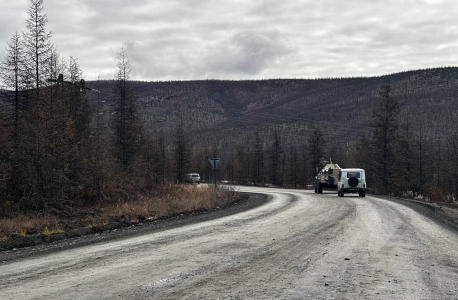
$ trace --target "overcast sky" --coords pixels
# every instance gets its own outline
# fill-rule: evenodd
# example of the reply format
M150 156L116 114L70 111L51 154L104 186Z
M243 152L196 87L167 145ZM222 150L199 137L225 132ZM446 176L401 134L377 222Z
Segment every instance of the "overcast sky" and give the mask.
M53 33L52 40L61 56L77 58L87 80L99 78L108 79L114 78L116 52L125 44L132 67L132 79L144 80L239 79L340 77L357 76L372 76L422 68L458 65L458 1L452 0L230 0L44 0L44 10L48 17L47 29ZM25 21L30 0L0 0L0 58L4 59L6 43L16 31L21 32L25 30Z

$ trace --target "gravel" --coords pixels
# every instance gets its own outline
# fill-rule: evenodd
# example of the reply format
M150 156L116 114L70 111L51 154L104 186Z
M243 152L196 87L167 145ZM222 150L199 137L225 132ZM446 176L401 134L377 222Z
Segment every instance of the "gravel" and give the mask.
M440 219L449 213L448 208L420 207L424 204L401 204L392 199L354 196L339 197L334 193L315 194L311 191L263 188L259 187L240 187L240 191L266 195L259 199L264 205L219 218L212 217L210 212L199 214L196 221L183 221L187 226L174 225L171 220L161 229L142 231L145 224L16 250L20 252L43 247L62 245L70 247L69 243L78 243L78 239L91 239L97 236L104 237L87 246L27 256L16 260L14 256L0 264L0 299L70 299L326 299L454 299L458 293L458 232L440 223ZM105 237L123 230L127 231L120 238ZM252 200L234 202L234 207ZM178 222L187 217L176 216ZM415 210L407 205L418 205Z

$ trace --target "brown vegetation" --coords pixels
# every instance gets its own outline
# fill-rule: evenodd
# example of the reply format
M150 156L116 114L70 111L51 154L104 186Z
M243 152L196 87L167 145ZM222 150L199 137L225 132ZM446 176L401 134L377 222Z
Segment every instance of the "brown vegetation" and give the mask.
M104 225L114 221L127 222L143 221L147 219L156 219L180 213L198 210L207 210L215 207L218 198L231 196L235 192L229 187L218 187L215 191L214 187L203 185L179 185L171 184L163 187L150 194L139 194L136 198L125 201L118 199L118 201L106 200L99 203L90 209L86 207L75 207L65 211L54 211L54 213L20 212L22 211L11 212L7 217L0 219L0 240L6 240L11 234L22 235L39 235L63 232L76 226L89 227Z

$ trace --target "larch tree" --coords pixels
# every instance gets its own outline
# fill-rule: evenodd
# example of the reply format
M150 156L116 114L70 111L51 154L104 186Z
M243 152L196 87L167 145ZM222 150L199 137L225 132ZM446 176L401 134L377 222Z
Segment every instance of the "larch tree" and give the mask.
M52 33L46 31L46 25L48 21L46 14L43 13L43 0L31 0L28 12L28 17L26 20L26 25L27 31L23 33L23 37L25 44L25 53L29 68L29 80L31 85L38 91L40 87L44 86L49 76L47 67L52 54L53 46L50 39L51 39Z
M167 177L167 171L168 161L166 145L166 141L164 135L165 134L161 131L159 134L155 147L155 158L154 156L155 162L155 175L156 181L155 179L156 184L160 184L164 185L166 181Z
M449 171L449 178L453 178L450 185L454 187L450 190L455 193L455 198L458 198L458 132L454 132L456 133L451 134L449 140L449 144L450 146L449 151L451 159L452 167Z
M22 180L21 177L21 172L17 166L20 165L20 157L23 149L20 149L21 141L20 126L23 104L23 98L20 93L24 88L26 69L24 54L24 45L17 31L8 43L6 56L0 65L0 76L7 88L14 91L12 115L13 125L11 130L7 129L6 120L3 135L6 140L7 136L10 142L2 141L0 149L4 161L9 163L2 166L2 169L9 171L0 176L6 179L2 182L9 182L2 186L2 193L11 195L14 202L18 202L21 196L20 189ZM9 188L9 194L5 191Z
M271 184L275 186L279 185L281 183L280 168L280 164L281 156L283 152L281 145L280 135L279 137L278 131L275 131L274 134L272 143L269 149L270 174L271 178Z
M253 181L256 186L256 184L260 184L263 182L264 178L264 148L263 141L260 135L258 130L255 134L254 142L253 147Z
M319 168L320 163L324 155L324 151L326 142L325 141L322 133L319 127L313 127L312 132L309 136L307 141L308 145L309 162L311 179L317 174L317 168Z
M0 75L6 87L14 91L13 112L14 131L13 133L15 141L18 133L19 119L19 113L21 104L20 95L19 93L24 87L26 72L26 67L24 53L24 44L17 32L16 32L7 44L7 52L5 57L0 66Z
M299 157L296 145L294 143L290 143L289 147L288 160L288 182L292 187L296 188L298 183L299 169Z
M130 65L125 48L123 46L117 56L117 67L116 78L113 90L113 115L112 124L114 135L114 144L115 154L124 171L127 171L133 164L136 157L140 150L142 129L135 96L130 81L129 83L131 71Z
M398 140L396 144L397 162L398 160L397 171L394 176L395 180L395 187L397 188L398 192L405 193L413 190L413 185L415 181L415 178L412 178L414 162L416 156L413 150L412 133L412 127L411 123L407 120L400 125L399 130Z
M188 169L190 161L190 155L189 142L186 136L185 127L184 121L180 118L175 129L173 145L174 155L173 154L174 168L175 172L174 173L175 181L178 183L183 183L185 180L186 173Z
M23 152L26 153L29 167L24 170L29 173L29 185L26 189L30 194L47 195L46 188L49 184L46 180L45 167L46 162L49 157L47 152L53 140L49 138L49 125L48 118L50 114L50 107L54 98L49 96L49 92L42 89L46 85L49 78L49 62L52 55L53 47L51 40L51 32L47 32L46 27L48 20L46 15L43 11L43 0L30 0L30 4L26 20L26 30L23 34L24 48L24 53L27 69L27 74L26 79L27 89L35 88L35 93L27 93L27 100L24 109L29 114L26 131L27 133L27 140L25 144L26 150Z
M381 191L385 193L389 192L389 189L396 163L395 149L399 124L398 118L399 114L399 104L397 100L391 96L391 88L388 84L381 87L379 94L379 101L373 109L373 119L371 125L373 129L371 142L373 153L374 166L377 171L375 175L377 181L380 185Z
M83 73L76 59L70 55L66 77L71 81L66 90L67 99L65 104L68 108L68 118L71 122L72 126L71 130L72 132L69 142L69 149L71 154L68 158L69 170L69 177L72 182L81 182L88 179L93 171L87 162L93 160L92 156L94 146L97 141L92 138L90 126L92 116L91 109L88 102L85 81L83 78Z

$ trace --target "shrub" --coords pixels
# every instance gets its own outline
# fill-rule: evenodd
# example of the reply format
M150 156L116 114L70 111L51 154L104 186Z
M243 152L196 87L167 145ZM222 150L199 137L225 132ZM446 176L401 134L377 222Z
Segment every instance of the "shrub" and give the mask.
M437 187L433 187L430 191L427 197L429 198L430 202L444 202L444 195L442 191L442 190Z

